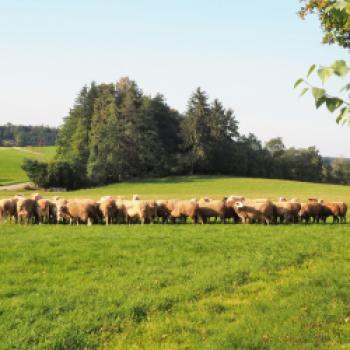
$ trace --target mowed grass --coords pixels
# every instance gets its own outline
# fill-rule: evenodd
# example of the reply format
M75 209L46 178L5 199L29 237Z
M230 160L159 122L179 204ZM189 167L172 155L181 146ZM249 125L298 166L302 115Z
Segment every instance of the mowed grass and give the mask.
M346 225L277 226L273 227L242 225L169 225L94 227L78 226L28 226L2 225L0 236L0 349L292 349L348 349L350 345L350 323L345 322L350 315L350 227Z
M0 147L0 185L9 185L29 181L26 173L22 170L21 166L24 158L31 158L46 161L53 159L55 152L55 147L26 147L20 148L4 147Z
M311 197L321 198L325 200L330 200L343 201L350 204L350 186L333 185L282 180L260 179L227 177L209 176L183 176L160 179L152 179L136 182L137 181L123 182L100 187L68 192L48 192L44 195L48 197L56 195L62 196L68 198L87 198L98 199L106 195L117 196L121 196L127 199L132 197L133 194L137 194L146 199L184 199L199 198L207 196L213 198L222 198L228 195L242 195L248 198L268 198L272 200L276 200L282 196L304 200ZM9 197L19 192L17 191L0 191L0 198ZM21 193L30 195L30 191Z
M268 198L272 200L276 200L282 196L304 200L311 197L321 198L325 200L340 201L350 203L350 186L346 186L277 180L265 179L221 177L207 176L194 176L190 177L176 177L127 182L118 183L106 186L75 191L58 193L51 192L44 194L48 197L56 195L62 196L68 198L87 198L98 199L102 196L108 195L117 196L122 196L127 199L132 197L133 194L137 194L146 199L183 199L200 198L206 196L213 198L222 198L228 195L242 195L248 198ZM12 196L19 191L0 191L0 198ZM27 196L31 193L27 191Z
M296 198L305 199L313 197L350 202L350 186L346 186L330 185L280 180L245 178L220 177L208 176L193 176L191 177L178 177L149 180L137 182L126 182L102 187L71 192L67 193L67 197L81 197L88 196L92 198L98 198L102 194L119 195L129 197L133 194L138 194L142 197L150 199L153 198L162 198L167 199L171 198L190 199L190 198L208 196L212 198L221 198L228 195L241 195L251 198L266 198L277 199L282 196L290 198Z

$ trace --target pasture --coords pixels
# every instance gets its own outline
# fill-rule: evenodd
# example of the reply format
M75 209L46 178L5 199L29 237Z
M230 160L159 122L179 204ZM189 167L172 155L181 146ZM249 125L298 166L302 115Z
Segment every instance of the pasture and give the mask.
M275 227L228 225L193 226L189 225L118 226L110 227L31 226L23 227L3 225L0 236L0 343L2 348L41 349L153 349L157 348L170 349L295 349L348 348L350 341L350 308L349 278L350 274L350 238L348 225L279 226Z
M45 161L49 160L54 158L55 152L55 147L0 147L0 185L9 185L29 181L27 175L21 168L22 163L24 158L32 158Z
M206 196L219 199L232 194L245 196L248 198L268 198L272 200L276 200L282 196L304 200L311 197L321 198L325 200L340 201L350 203L350 186L333 185L290 181L284 180L260 179L205 176L193 176L191 177L176 177L125 182L113 184L101 187L61 193L50 192L46 193L42 192L45 196L50 197L57 195L67 198L87 198L98 199L102 196L106 195L117 196L122 196L126 198L131 198L133 194L138 194L144 199L181 199L200 198ZM18 191L0 191L0 198L5 198L15 195ZM21 193L28 195L33 192L26 191Z
M350 225L291 225L279 226L241 225L135 225L101 226L40 225L32 226L3 224L0 228L0 348L41 349L304 349L348 348L350 342L350 297L349 288L350 266ZM251 198L297 197L302 200L312 197L350 202L350 187L273 180L213 177L179 177L139 182L130 182L60 194L68 198L98 198L104 195L121 195L129 198L136 192L143 198L187 198L207 196L220 198L228 194L241 194ZM12 192L0 191L2 197L11 196ZM43 193L47 197L55 193Z

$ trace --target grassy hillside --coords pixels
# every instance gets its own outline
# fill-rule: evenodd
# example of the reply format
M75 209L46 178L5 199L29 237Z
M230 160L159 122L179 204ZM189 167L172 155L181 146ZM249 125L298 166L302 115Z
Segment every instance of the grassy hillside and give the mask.
M22 163L24 158L32 158L40 160L48 160L53 159L55 152L55 147L28 147L18 148L0 147L0 185L8 185L28 181L28 179L25 173L21 168Z
M92 189L88 189L58 194L69 198L84 197L99 198L103 195L111 195L115 196L120 195L129 198L134 194L138 194L143 198L155 198L159 199L182 198L188 198L208 196L215 198L221 198L224 196L232 194L243 195L250 198L269 198L275 200L281 196L285 196L289 198L298 198L302 200L312 197L322 198L326 200L341 200L350 203L350 186L330 185L277 180L237 178L214 177L178 177L174 178L169 178L143 181L139 182L126 182ZM14 194L15 192L6 191L0 192L0 197L6 197ZM56 193L47 193L47 196L56 195Z
M282 196L304 199L313 196L326 199L334 199L350 201L350 186L343 186L296 182L281 180L256 179L240 178L210 177L177 177L154 180L122 183L93 189L82 190L69 193L67 196L72 197L80 197L87 196L98 198L101 194L105 194L129 196L136 193L145 198L188 198L208 196L215 198L220 198L231 194L242 195L252 198L269 198L276 199Z
M0 229L0 343L2 348L41 349L80 349L87 348L124 349L295 349L348 348L350 341L350 328L346 320L350 315L349 305L350 247L349 226L292 226L280 227L212 225L206 227L187 225L100 227L19 227L5 225Z

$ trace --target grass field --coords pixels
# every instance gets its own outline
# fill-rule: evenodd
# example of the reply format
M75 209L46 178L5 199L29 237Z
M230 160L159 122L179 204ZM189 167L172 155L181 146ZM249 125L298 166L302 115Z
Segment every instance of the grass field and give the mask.
M350 231L348 225L264 227L260 226L225 225L194 226L190 225L89 227L20 227L5 225L0 230L0 348L5 349L269 349L348 349L350 345L350 323L345 322L350 315Z
M180 177L151 180L147 180L139 182L125 182L102 187L62 193L46 193L48 197L58 195L70 198L92 198L97 199L104 195L118 196L119 195L129 198L134 194L139 194L142 198L149 199L188 199L196 197L200 198L204 196L209 196L213 198L221 198L225 196L233 194L246 196L248 198L268 198L275 200L282 196L304 200L311 197L323 198L325 200L338 200L350 203L350 186L330 185L279 180L238 178L216 177L201 177ZM0 197L8 197L13 195L19 191L0 191Z
M0 349L350 349L350 225L328 225L265 226L255 225L155 225L109 226L28 226L0 225ZM232 194L244 195L249 198L269 198L275 200L281 196L296 197L302 200L311 197L350 202L350 187L274 180L215 177L178 177L138 182L127 182L98 188L58 194L68 198L83 197L98 198L107 194L129 197L136 192L143 198L189 198L207 196L218 198ZM1 181L25 181L17 167L28 152L0 149L0 165L7 164L10 155L12 160L6 168L1 167ZM35 157L50 159L55 151L35 149ZM0 191L0 197L9 197L16 192Z
M55 147L24 147L22 148L0 147L0 185L9 185L24 182L29 180L25 173L21 168L22 163L24 158L32 158L46 161L54 158L55 151Z

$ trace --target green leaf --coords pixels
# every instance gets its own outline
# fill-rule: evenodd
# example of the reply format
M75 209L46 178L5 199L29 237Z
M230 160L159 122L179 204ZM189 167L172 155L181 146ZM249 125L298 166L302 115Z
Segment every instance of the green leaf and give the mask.
M304 79L300 78L302 79L299 79L295 82L294 87L295 90L300 84L304 82Z
M349 73L350 69L347 65L345 61L343 60L338 60L333 64L331 68L333 69L335 75L336 74L338 76L343 77Z
M321 80L323 84L334 74L334 69L329 67L324 67L326 68L320 68L318 71L318 75Z
M324 97L326 95L326 91L323 89L315 87L312 88L312 93L315 99L318 99Z
M325 103L327 98L324 96L322 97L321 97L317 99L315 99L315 105L317 109L319 108Z
M349 91L350 89L350 83L341 88L340 92Z
M300 94L299 96L301 97L305 95L309 90L310 89L306 87L304 88L303 89Z
M316 66L314 63L309 69L307 76L308 77L313 73L316 68Z
M339 124L344 118L346 114L347 108L348 107L343 107L340 112L336 119L336 123Z
M338 98L333 98L333 97L331 98L327 98L326 101L326 105L329 111L332 113L337 109L343 105L344 101Z

